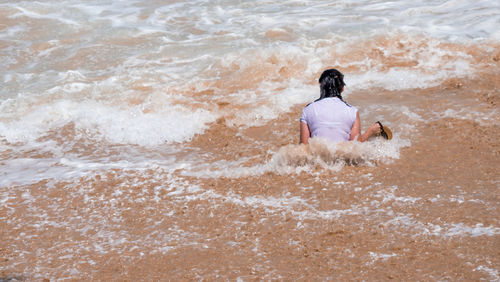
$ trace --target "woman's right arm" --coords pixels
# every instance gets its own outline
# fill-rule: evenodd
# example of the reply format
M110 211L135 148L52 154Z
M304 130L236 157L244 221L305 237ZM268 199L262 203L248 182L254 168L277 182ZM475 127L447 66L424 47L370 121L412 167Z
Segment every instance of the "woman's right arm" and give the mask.
M304 122L301 121L300 124L300 139L299 144L308 144L309 136L310 138L310 131L308 125Z

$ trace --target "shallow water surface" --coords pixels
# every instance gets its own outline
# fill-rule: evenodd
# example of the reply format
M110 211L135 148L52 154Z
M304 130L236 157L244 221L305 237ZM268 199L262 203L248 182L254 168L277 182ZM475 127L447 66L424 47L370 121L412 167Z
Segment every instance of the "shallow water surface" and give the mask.
M500 80L500 5L495 1L355 1L124 1L5 2L0 4L0 57L4 65L0 72L0 255L0 280L122 279L255 279L498 280L500 268L499 178L500 142L499 98ZM374 138L365 143L332 144L314 139L309 146L298 145L298 119L304 106L319 96L317 80L324 68L336 67L346 75L345 100L359 109L363 129L379 119L395 132L391 141Z

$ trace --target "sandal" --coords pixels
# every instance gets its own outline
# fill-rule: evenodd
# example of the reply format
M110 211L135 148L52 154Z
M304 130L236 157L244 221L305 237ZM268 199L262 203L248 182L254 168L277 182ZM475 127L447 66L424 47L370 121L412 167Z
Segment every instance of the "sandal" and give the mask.
M380 121L375 122L378 123L380 127L381 132L380 133L380 134L383 138L387 140L391 140L392 138L392 131L387 127L382 125Z

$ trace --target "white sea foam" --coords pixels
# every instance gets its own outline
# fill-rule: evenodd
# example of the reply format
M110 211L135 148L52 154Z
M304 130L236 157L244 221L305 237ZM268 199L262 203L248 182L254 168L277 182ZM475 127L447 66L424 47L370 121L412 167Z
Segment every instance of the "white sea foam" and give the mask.
M78 103L67 100L60 101L38 107L32 111L12 122L0 122L1 137L12 143L19 142L33 141L50 131L55 130L69 123L74 123L76 128L102 137L112 143L125 144L155 145L172 142L180 142L190 139L195 133L202 132L209 122L213 122L216 118L206 111L201 109L190 111L180 106L165 105L164 113L144 113L140 107L123 109L103 105L92 101Z
M483 236L492 236L500 234L500 228L493 226L485 226L479 223L474 226L468 226L462 223L452 224L448 229L445 234L445 236L464 236L468 235L472 237Z
M272 156L269 161L253 166L247 167L240 165L249 160L243 158L236 161L220 161L215 164L201 164L194 166L188 171L182 172L186 175L212 178L225 177L236 178L261 175L267 172L271 172L279 174L285 174L300 173L304 171L310 172L318 168L333 171L339 171L346 165L374 165L378 162L390 162L394 159L399 158L399 150L403 147L409 146L411 142L399 138L395 135L391 141L379 140L372 140L368 142L362 143L355 141L340 143L333 143L320 139L311 139L309 145L287 145L281 148L276 152L271 152ZM405 199L408 201L416 199Z
M352 91L377 87L396 90L435 86L451 77L462 77L480 67L464 50L471 45L483 48L481 43L496 43L500 36L497 26L500 8L498 1L477 1L473 3L461 0L426 3L411 1L384 2L362 1L259 1L235 3L198 0L167 3L134 0L99 2L78 1L64 2L50 0L41 2L13 1L0 4L5 21L0 24L0 38L7 44L0 44L0 57L5 66L0 71L0 79L4 84L0 91L0 142L12 143L1 150L21 149L15 146L40 147L40 138L53 135L69 124L78 132L75 140L62 140L67 147L85 138L108 145L137 145L150 148L189 141L220 117L226 117L227 125L241 128L262 124L317 97L317 74L328 65L346 69L347 95ZM261 174L266 172L295 173L318 166L324 169L339 170L346 163L360 161L367 165L399 157L399 148L409 145L407 135L401 134L388 143L373 142L366 145L350 144L351 148L316 149L311 157L303 157L298 147L290 146L274 153L271 161L251 167L240 167L243 161L218 163L210 171L189 157L184 165L195 175L209 174L236 177ZM51 145L44 151L56 155L53 159L27 160L16 162L16 155L4 163L4 185L12 183L17 176L22 184L29 182L28 167L39 169L31 180L66 174L65 165L50 168L70 149ZM403 113L410 118L397 126L409 130L424 119L415 112L403 108ZM495 119L496 110L488 116L470 113L467 118L483 121ZM83 166L109 161L95 156L90 162L82 161ZM458 109L450 109L444 116L464 115ZM221 100L232 105L222 109L217 105ZM397 111L389 106L384 112L388 115ZM26 173L22 176L15 173L17 169ZM138 157L130 163L142 163Z
M408 196L404 197L405 196L396 196L395 193L398 189L397 185L392 187L390 187L386 190L381 190L376 193L376 197L378 198L382 198L382 203L393 202L397 204L414 204L418 201L422 199L420 198L412 197Z
M403 227L412 232L419 235L429 235L445 237L464 237L468 236L472 237L483 236L495 236L500 234L500 228L495 226L485 226L479 222L474 226L469 226L463 223L444 223L440 224L424 223L417 220L410 214L400 214L394 217L393 217L384 224L387 226L394 226Z
M48 19L52 20L59 21L64 24L70 25L74 25L78 26L79 24L75 21L68 19L64 17L60 17L60 15L55 13L38 13L32 10L18 6L15 8L20 12L10 15L9 18L10 18L16 19L14 18L25 17L35 19ZM44 12L46 11L41 11Z
M480 112L465 108L454 110L456 109L449 109L445 110L443 114L436 118L454 118L474 121L482 125L497 124L499 120L498 117L498 113L497 109L494 109L489 112Z
M369 252L370 258L371 256L371 262L368 264L372 264L379 260L385 261L390 258L392 257L396 257L398 255L394 253L389 254L385 254L372 252Z
M277 118L280 113L289 111L291 107L297 104L305 104L314 99L317 94L315 90L316 88L309 85L305 85L298 81L290 81L290 88L276 92L272 90L273 86L271 85L261 85L260 90L266 94L258 98L260 100L265 100L265 103L260 102L258 106L253 106L244 111L238 110L236 117L227 119L227 123L231 125L236 125L240 127L259 126L264 124L268 121ZM255 103L252 98L245 103Z
M481 265L474 269L474 271L481 271L485 272L490 275L490 281L500 281L499 271L496 269Z
M179 169L188 169L189 167L186 163L178 162L173 157L163 156L159 159L154 159L155 156L147 155L136 157L131 161L120 159L112 162L109 158L95 159L91 160L79 158L70 154L65 154L61 152L60 154L66 157L42 158L25 158L7 159L0 163L0 187L6 187L14 185L26 185L36 183L43 180L74 180L108 170L115 169L142 171L149 169L158 170L173 171ZM51 151L57 151L57 149L47 149Z

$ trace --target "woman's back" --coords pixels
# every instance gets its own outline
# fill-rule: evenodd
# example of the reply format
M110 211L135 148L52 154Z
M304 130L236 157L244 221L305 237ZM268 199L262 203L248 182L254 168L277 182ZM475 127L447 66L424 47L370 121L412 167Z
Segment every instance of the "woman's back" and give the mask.
M312 137L320 137L335 142L349 141L351 129L356 120L357 108L353 107L336 97L332 97L328 98L324 98L310 104L304 108L300 121L306 123L308 126Z

